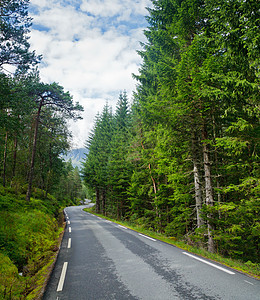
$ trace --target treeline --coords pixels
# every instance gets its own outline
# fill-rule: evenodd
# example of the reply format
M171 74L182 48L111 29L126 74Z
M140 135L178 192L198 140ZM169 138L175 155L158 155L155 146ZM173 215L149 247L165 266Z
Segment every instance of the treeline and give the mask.
M94 128L86 146L89 151L84 166L84 181L96 195L96 211L136 222L154 230L185 240L190 243L227 256L253 262L259 262L259 237L260 233L259 216L259 149L260 126L259 121L259 60L260 56L259 5L257 1L193 0L152 0L153 7L148 9L149 15L147 19L149 25L145 32L147 40L139 54L144 59L138 75L133 75L138 83L131 108L128 106L126 94L120 95L114 116L107 104L102 113L97 116Z
M61 200L67 197L63 182L65 177L70 177L71 167L65 165L60 156L68 149L71 136L67 123L69 119L76 120L80 118L80 112L84 109L78 103L74 103L71 95L64 91L63 87L56 83L46 84L41 81L36 65L41 61L41 57L30 51L29 36L28 37L31 20L28 15L28 1L7 0L1 1L0 10L1 25L0 42L0 151L2 158L0 168L3 186L26 190L26 197L29 202L33 187L39 188L44 191L46 198L48 193L55 193Z
M61 231L59 227L62 223L61 207L75 204L82 195L82 185L78 168L74 169L70 163L65 163L60 155L69 149L71 136L67 123L69 119L78 120L83 109L78 103L73 102L71 95L56 83L46 84L41 81L37 67L42 58L36 55L34 51L30 51L29 36L31 21L28 15L29 0L2 0L0 4L0 158L0 284L0 299L36 299L35 288L38 293L45 279L44 273L49 265L50 260L57 250L57 239Z

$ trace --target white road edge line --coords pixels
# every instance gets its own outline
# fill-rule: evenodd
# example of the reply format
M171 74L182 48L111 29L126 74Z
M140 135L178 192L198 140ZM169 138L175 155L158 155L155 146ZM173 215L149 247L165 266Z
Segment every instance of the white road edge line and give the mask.
M153 241L157 241L156 240L152 238L145 235L139 233L140 236L144 237Z
M186 252L182 252L183 254L191 257L202 262L218 269L227 273L231 275L235 275L235 273L219 266L205 260L190 254Z
M71 238L69 238L68 241L68 248L67 246L68 249L71 248Z
M246 280L244 280L245 282L251 285L255 285L254 284Z
M71 227L69 227L69 233L71 233Z
M127 230L128 228L127 227L120 225L116 225L119 227Z
M58 292L63 290L63 287L65 279L67 269L68 263L69 262L64 262L60 278L57 289L57 293Z

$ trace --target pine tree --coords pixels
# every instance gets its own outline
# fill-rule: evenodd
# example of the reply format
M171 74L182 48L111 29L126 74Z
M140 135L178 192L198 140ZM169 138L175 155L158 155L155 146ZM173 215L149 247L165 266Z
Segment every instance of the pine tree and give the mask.
M32 149L31 156L31 160L29 169L28 182L28 188L26 197L27 201L30 201L34 168L37 145L38 132L42 110L47 107L60 114L67 118L76 119L80 118L79 112L83 110L83 107L78 104L79 103L74 104L71 97L69 93L65 93L62 87L55 83L49 85L38 82L37 78L32 78L31 84L29 87L30 93L36 98L34 98L36 109L35 108L34 129L34 133Z
M28 38L29 29L31 25L31 19L28 15L28 10L29 0L1 0L0 7L0 70L2 71L7 65L16 67L24 72L26 70L31 66L36 64L40 61L41 57L35 55L35 52L30 52L30 45L28 41L29 37Z

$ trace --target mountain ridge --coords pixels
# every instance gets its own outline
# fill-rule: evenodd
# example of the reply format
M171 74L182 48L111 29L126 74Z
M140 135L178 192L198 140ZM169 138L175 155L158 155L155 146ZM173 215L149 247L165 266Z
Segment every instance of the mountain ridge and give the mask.
M80 169L82 168L82 164L86 156L87 152L88 152L86 148L77 148L69 151L65 154L62 155L63 160L67 162L70 160L71 160L72 165L74 168L77 167Z

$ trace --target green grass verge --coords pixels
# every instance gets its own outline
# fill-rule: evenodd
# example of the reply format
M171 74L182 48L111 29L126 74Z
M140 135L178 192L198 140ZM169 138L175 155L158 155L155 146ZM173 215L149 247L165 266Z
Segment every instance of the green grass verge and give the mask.
M134 224L127 221L119 221L115 219L105 216L101 214L98 214L90 208L85 208L84 211L94 214L104 219L112 221L116 223L124 226L130 229L146 235L177 247L190 252L197 255L211 260L222 264L226 266L234 269L256 279L260 280L260 268L259 264L254 263L250 262L244 262L237 260L229 258L224 257L219 254L215 253L211 253L204 249L195 247L187 244L182 241L180 241L173 237L168 237L162 234L151 231L144 228L140 225Z
M38 271L36 275L34 277L30 278L30 284L32 287L32 291L26 296L26 300L41 300L46 286L47 284L57 258L58 252L58 251L52 254L48 259L48 261L44 267ZM58 238L56 244L57 247L59 247L61 243L65 227L64 226L59 228L58 234Z

